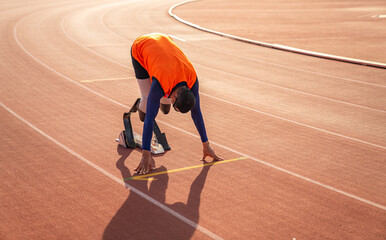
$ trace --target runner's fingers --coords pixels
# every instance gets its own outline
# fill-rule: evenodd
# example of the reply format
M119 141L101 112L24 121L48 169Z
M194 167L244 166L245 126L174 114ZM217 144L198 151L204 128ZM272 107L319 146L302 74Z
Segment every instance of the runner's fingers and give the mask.
M140 173L144 174L146 174L150 171L148 171L148 167L143 168L143 171Z
M134 170L137 172L137 174L141 174L141 173L144 169L143 165L141 162L138 167L136 167L138 168Z
M148 163L148 165L143 167L141 173L142 174L147 174L150 170L152 168L150 163L149 165Z
M155 168L155 162L153 158L150 165L150 170L154 170Z

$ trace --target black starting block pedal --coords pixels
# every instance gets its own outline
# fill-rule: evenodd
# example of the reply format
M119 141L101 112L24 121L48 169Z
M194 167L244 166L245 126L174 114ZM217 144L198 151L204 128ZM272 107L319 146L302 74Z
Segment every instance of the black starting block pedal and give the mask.
M154 135L155 133L156 141L160 144L161 144L165 151L171 150L171 149L167 141L165 133L162 133L158 125L154 119L153 129Z

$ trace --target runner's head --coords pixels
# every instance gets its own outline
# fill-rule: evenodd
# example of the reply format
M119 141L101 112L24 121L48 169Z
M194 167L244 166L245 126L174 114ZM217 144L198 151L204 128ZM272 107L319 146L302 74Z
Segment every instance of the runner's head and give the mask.
M196 102L196 100L194 94L186 87L182 87L178 90L177 95L175 101L173 105L174 109L178 112L185 113L189 112L195 106Z

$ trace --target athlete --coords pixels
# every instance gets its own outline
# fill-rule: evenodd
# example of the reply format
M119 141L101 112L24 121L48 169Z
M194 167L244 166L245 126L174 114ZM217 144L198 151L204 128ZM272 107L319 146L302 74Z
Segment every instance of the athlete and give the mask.
M154 160L151 155L150 148L153 129L153 123L160 109L164 114L168 114L172 103L174 109L178 112L184 113L191 112L191 116L198 131L203 145L203 161L209 156L216 161L224 160L216 155L209 144L203 119L200 107L199 86L197 75L191 63L180 49L172 40L169 36L158 33L149 34L141 36L134 41L131 50L132 61L135 73L141 94L141 99L138 106L138 110L140 118L144 123L143 128L142 148L143 148L141 161L135 171L140 174L145 174L154 169Z

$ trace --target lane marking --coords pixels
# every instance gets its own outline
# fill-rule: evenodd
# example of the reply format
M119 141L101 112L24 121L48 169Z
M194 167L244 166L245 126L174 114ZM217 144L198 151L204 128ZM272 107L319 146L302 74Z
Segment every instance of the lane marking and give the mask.
M211 142L212 144L235 153L239 155L247 157L257 162L285 173L301 179L308 182L315 184L321 187L341 194L361 202L386 211L386 207L384 206L368 200L346 192L303 176L299 174L290 171L269 163L243 153L215 142ZM36 57L31 54L20 42L17 37L17 29L19 25L24 19L33 14L33 13L20 19L15 25L13 31L15 40L19 47L28 55L37 62L49 70L69 81L100 97L120 106L128 110L130 107L125 105L110 98L102 94L91 89L59 72L54 69L41 61ZM81 47L85 48L92 52L96 55L115 63L128 69L128 67L120 63L106 57L85 47L70 36L65 30L63 25L65 17L61 22L62 31L71 39ZM175 126L163 121L158 121L161 123L171 128L175 129L195 138L200 139L200 136L197 135ZM205 232L202 230L200 230L200 226L194 223L200 231ZM164 207L167 208L167 207L160 204ZM204 229L210 233L209 231Z
M112 78L96 79L82 80L79 82L88 82L86 83L92 82L107 81L111 81L126 80L135 80L135 78L131 77L125 77L121 78Z
M169 36L176 39L181 41L185 42L187 41L183 39L175 36L174 35L170 35L169 33Z
M159 175L168 174L170 173L183 171L197 168L201 168L207 166L220 164L232 162L242 160L247 159L247 157L241 157L237 158L214 162L198 165L186 167L170 170L159 172L152 173L144 175L138 175L123 179L123 181L130 180L147 180L151 177L153 177ZM157 179L153 179L151 180L155 180Z
M370 16L373 18L386 18L386 15L384 14L379 14L383 11L377 13L377 14ZM365 16L370 15L372 14L368 14L366 15L362 15ZM359 18L362 17L361 15Z

